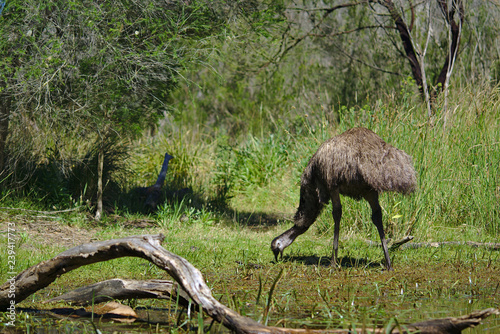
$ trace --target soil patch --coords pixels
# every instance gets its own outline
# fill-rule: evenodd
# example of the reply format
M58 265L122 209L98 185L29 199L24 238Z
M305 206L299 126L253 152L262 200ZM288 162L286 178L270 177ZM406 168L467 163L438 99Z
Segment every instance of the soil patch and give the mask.
M58 245L65 248L70 248L85 243L96 241L96 235L100 228L91 228L85 229L74 226L65 225L56 220L52 220L45 218L40 218L35 216L23 217L16 216L8 219L0 219L0 233L6 233L11 227L8 223L14 223L16 239L26 239L32 242L23 243L20 247L32 247L32 243L44 245Z
M0 234L7 234L9 227L15 229L16 239L25 239L32 242L23 243L20 247L33 247L32 244L45 245L57 245L63 248L68 249L83 244L100 240L97 236L104 229L96 223L89 223L84 229L76 225L67 224L67 220L63 220L57 216L60 212L51 212L6 208L0 208ZM127 220L119 216L110 216L110 220L107 224L120 224L127 229L150 229L155 227L154 221L149 219L141 219ZM8 225L14 222L14 227Z

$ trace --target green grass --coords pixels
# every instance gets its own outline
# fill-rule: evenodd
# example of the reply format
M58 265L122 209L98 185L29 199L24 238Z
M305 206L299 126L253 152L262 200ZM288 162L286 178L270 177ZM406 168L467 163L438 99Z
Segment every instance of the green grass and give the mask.
M340 250L342 267L339 271L327 265L331 252L331 238L309 231L288 248L283 262L275 263L269 247L270 240L286 227L282 224L265 229L221 223L211 224L189 220L172 222L168 228L158 227L147 229L123 229L118 226L101 229L95 236L102 240L146 233L164 233L166 237L163 247L185 258L201 270L215 297L228 306L249 317L273 325L296 327L326 328L371 325L379 322L384 326L394 317L404 323L433 318L464 314L478 308L498 307L500 300L498 282L500 256L497 251L465 246L451 246L400 250L392 252L394 273L383 272L381 248L368 246L359 235L343 240ZM165 272L141 259L123 258L80 268L61 277L52 285L38 292L19 305L23 307L49 308L64 306L60 304L41 304L40 302L81 286L114 277L141 279L169 279ZM21 245L18 249L19 270L55 255L61 251L60 247L48 246L30 239L29 244L39 251L31 251ZM134 307L169 308L169 302L140 300L132 303ZM164 314L175 323L176 315L173 310ZM199 320L194 314L190 320L194 327ZM490 324L499 325L498 320ZM105 324L98 328L107 329Z
M384 224L388 236L396 239L411 234L416 242L456 241L497 242L500 231L500 99L498 88L469 88L452 93L446 127L439 106L432 119L428 120L417 98L411 95L379 101L360 107L311 110L305 115L297 115L291 111L278 121L263 109L258 112L262 125L260 131L231 136L221 131L196 128L189 123L170 123L157 137L145 138L136 143L129 162L136 175L126 187L145 186L154 183L165 152L173 154L165 186L171 191L190 186L192 193L179 201L170 199L153 214L145 216L116 203L115 212L99 224L89 221L84 209L43 218L35 212L2 210L1 221L15 221L20 228L16 249L18 271L58 254L66 248L56 244L48 244L30 235L33 229L42 228L45 219L73 228L90 229L96 241L146 233L163 233L166 237L163 247L185 258L202 271L216 298L241 313L271 325L313 328L386 325L392 321L405 322L464 314L474 309L500 306L499 252L466 246L451 246L399 250L392 253L394 273L382 272L382 251L376 247L369 247L365 240L379 242L377 232L371 221L367 202L342 198L344 208L340 233L341 271L325 265L332 252L332 227L331 208L327 207L314 225L285 250L285 262L275 264L269 247L272 239L289 227L299 200L300 176L309 159L323 141L354 126L367 126L388 142L412 155L418 176L418 190L409 196L388 193L381 196ZM67 274L23 303L27 307L45 307L38 302L80 286L115 277L142 279L169 277L163 271L140 259L118 259L110 262L88 266ZM51 211L25 198L18 201L9 194L1 197L0 206ZM153 223L142 229L127 227L127 222L145 219ZM137 301L138 306L167 307L162 301ZM500 327L497 317L479 328L491 328L491 334ZM170 331L188 331L181 321L175 320ZM6 238L0 238L0 254L3 260L6 251ZM197 315L186 320L193 329L201 322ZM7 269L1 264L0 279L6 280ZM177 319L177 314L170 314L168 318Z

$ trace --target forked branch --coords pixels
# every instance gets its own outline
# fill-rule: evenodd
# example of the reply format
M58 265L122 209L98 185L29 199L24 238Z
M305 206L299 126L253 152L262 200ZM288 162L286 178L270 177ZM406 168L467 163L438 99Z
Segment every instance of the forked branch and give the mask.
M10 304L9 291L12 282L16 287L16 303L20 302L35 292L49 285L61 275L82 266L127 256L144 258L170 274L185 292L188 298L203 309L208 315L228 328L238 333L353 333L353 330L315 330L282 328L265 326L249 318L240 315L219 302L211 295L211 291L206 284L200 271L183 258L166 250L160 245L165 236L161 235L152 235L135 236L81 245L71 249L27 269L0 287L0 310L7 310ZM420 333L458 333L465 328L478 325L481 320L492 314L498 314L499 310L491 308L462 317L439 319L413 324L401 326L392 330L392 333L410 333L418 331ZM367 331L373 333L387 333L386 329L382 328L375 329L360 329L354 332L359 333ZM142 294L140 285L134 285L138 295ZM143 292L151 295L150 287Z

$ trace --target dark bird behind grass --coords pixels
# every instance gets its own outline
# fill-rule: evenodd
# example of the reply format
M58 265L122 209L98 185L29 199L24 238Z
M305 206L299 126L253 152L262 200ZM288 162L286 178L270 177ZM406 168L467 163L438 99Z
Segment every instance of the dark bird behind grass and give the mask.
M283 250L287 247L300 235L307 231L309 227L313 224L325 205L331 200L334 225L334 237L333 244L332 265L336 265L337 258L339 230L342 213L340 194L359 200L363 198L369 203L372 210L372 220L377 228L380 237L385 258L385 264L388 271L392 269L382 222L382 212L379 202L379 194L385 191L393 191L405 194L411 193L416 188L416 177L411 158L408 154L386 143L376 134L370 130L361 127L351 129L324 142L310 160L301 177L300 200L299 206L294 217L294 225L272 241L271 248L277 261L278 255L283 256Z

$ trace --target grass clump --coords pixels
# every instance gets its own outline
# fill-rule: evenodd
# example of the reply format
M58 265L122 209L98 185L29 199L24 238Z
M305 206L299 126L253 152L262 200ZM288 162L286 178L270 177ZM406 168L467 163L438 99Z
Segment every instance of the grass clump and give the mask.
M323 141L356 126L367 126L388 142L412 155L418 178L418 190L410 196L388 193L381 195L384 223L388 236L396 239L411 233L415 242L456 241L498 242L500 215L498 204L500 200L500 125L500 97L498 88L468 87L452 93L448 112L441 111L438 100L435 113L430 120L416 98L403 92L404 98L391 96L359 107L335 107L313 110L298 116L291 111L279 120L270 121L264 110L259 116L263 119L259 131L231 135L220 129L201 128L180 120L170 122L155 135L135 142L127 162L134 173L123 188L145 187L154 183L166 151L175 157L170 163L165 186L165 194L184 188L190 189L186 196L170 196L155 213L143 214L122 203L141 204L129 193L122 193L129 201L115 202L114 211L100 225L88 219L84 210L50 219L34 211L20 210L1 210L1 221L14 221L18 224L20 240L16 247L19 271L75 245L86 242L147 233L164 233L164 247L188 260L202 272L217 299L241 313L274 326L321 328L348 328L410 322L439 317L461 315L476 309L499 306L499 289L496 278L500 275L498 251L461 245L401 249L391 253L395 273L381 271L382 252L376 247L369 247L366 238L378 243L378 233L371 222L369 205L342 197L344 207L340 233L341 270L336 270L327 265L332 251L332 228L331 207L327 207L307 233L299 237L285 252L285 261L275 264L269 247L272 239L289 227L299 200L300 176L309 159ZM40 307L39 301L85 284L115 277L132 277L140 279L168 278L163 271L139 259L120 259L107 263L96 264L67 274L22 305ZM47 246L48 219L58 226L66 226L74 239L70 243L59 237ZM180 333L202 325L202 319L192 315L175 322ZM161 301L138 301L137 305L164 308L170 307ZM27 201L22 204L28 210L48 210L42 204ZM0 203L3 207L19 205L5 192ZM498 320L493 319L487 326L498 330ZM6 268L1 267L0 278L6 279ZM3 238L0 253L6 249ZM181 317L172 311L171 318Z

